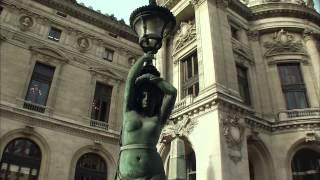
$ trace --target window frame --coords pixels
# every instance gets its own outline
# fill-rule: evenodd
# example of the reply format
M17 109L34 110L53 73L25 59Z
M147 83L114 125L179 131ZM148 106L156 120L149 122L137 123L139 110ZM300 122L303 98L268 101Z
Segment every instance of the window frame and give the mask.
M304 79L302 72L301 65L301 63L296 63L292 62L294 63L281 63L277 64L277 69L281 87L282 92L286 105L287 110L298 109L302 109L311 107L310 106L306 85ZM298 71L298 74L294 76L299 77L299 78L301 82L299 83L293 84L295 83L289 84L284 84L284 82L283 82L285 77L281 72L280 68L283 67L287 67L289 66L296 66ZM288 93L293 93L296 92L303 92L304 94L305 107L299 108L298 105L297 97L295 97L295 104L291 105L289 103L289 98L287 94Z
M114 61L114 57L115 51L109 48L105 47L104 49L103 56L102 58L107 61L109 62L113 62ZM111 60L109 57L111 54Z
M8 176L8 170L10 173L10 168L12 164L16 166L18 166L18 171L15 173L21 173L23 167L24 168L28 168L29 170L29 174L31 174L35 171L32 170L36 170L36 174L34 178L39 180L39 176L41 169L43 158L43 154L39 145L32 140L27 138L16 138L7 143L2 153L3 153L1 157L0 164L1 168L4 167L3 164L4 162L6 165L7 170L5 173L5 177ZM13 150L14 147L18 141L20 141L29 142L33 148L34 149L35 147L39 154L38 153L39 156L22 155L21 153L10 152L6 152L8 148L8 150ZM23 148L26 148L26 145L24 143Z
M249 106L252 106L252 100L250 84L249 69L247 66L242 65L238 63L236 63L236 70L238 85L239 90L239 94L244 101L242 102L245 104ZM247 87L248 88L244 88L245 91L243 95L241 92L242 92L240 88L244 86L240 86L243 85ZM241 70L244 75L244 77L241 77L239 73L239 70Z
M103 157L96 153L90 152L89 152L80 156L77 160L75 166L75 172L74 179L77 180L77 177L78 179L80 175L88 175L101 178L103 179L107 179L108 175L108 168L106 160ZM85 155L95 156L99 158L103 163L104 167L104 171L98 171L90 168L86 168L80 167L79 162ZM78 172L79 171L81 172Z
M49 30L47 38L52 41L57 42L59 42L61 39L62 34L62 30L56 27L51 26ZM51 32L52 32L55 31L53 35L51 37ZM57 33L59 33L58 36L59 37L56 37Z
M37 61L36 61L33 67L30 80L28 82L27 90L25 95L24 100L25 101L23 106L26 110L27 109L43 113L45 112L46 107L50 92L56 69L56 67L54 66L48 65L44 63ZM34 82L38 82L42 84L46 84L48 86L45 99L44 100L43 104L41 103L35 102L31 100L30 99L30 90L33 83ZM44 76L46 75L42 74L36 70L37 66L38 64L39 66L39 70L41 66L44 67L50 68L52 71L51 77L47 74L49 76ZM41 93L41 87L39 87L39 93ZM30 101L31 103L31 104L29 103Z
M198 55L197 50L195 50L193 51L184 57L180 60L181 66L181 86L182 88L181 95L183 99L189 95L193 95L191 96L196 97L199 95L200 88L199 87L199 68ZM190 64L187 62L191 61L191 77L189 77L189 72L190 72L188 68L189 68ZM191 87L192 89L192 93L189 94L188 92Z
M93 120L103 122L108 124L109 123L111 108L112 102L112 98L113 92L115 87L111 85L105 83L99 82L101 81L96 81L96 83L94 87L93 97L92 102L90 107L91 109L90 118ZM107 103L105 111L104 120L102 120L100 119L102 115L101 114L101 110L98 114L98 118L97 119L93 118L94 111L93 107L95 99L96 99L97 87L98 85L105 86L107 88L111 88L111 89L107 95L107 98L106 103ZM100 104L99 102L100 106L98 107L101 107L101 102Z

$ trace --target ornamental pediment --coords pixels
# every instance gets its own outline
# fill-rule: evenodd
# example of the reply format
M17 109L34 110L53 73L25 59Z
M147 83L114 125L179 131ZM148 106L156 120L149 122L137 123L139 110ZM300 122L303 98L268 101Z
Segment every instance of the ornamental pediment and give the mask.
M173 42L173 46L174 52L176 52L190 43L196 39L196 30L195 21L190 21L186 22L181 22L180 26L174 38Z
M307 55L307 54L301 41L302 40L296 40L293 34L291 34L288 32L282 29L278 32L276 32L273 34L272 41L265 42L264 45L264 46L267 50L264 55L266 57L268 57L280 55Z

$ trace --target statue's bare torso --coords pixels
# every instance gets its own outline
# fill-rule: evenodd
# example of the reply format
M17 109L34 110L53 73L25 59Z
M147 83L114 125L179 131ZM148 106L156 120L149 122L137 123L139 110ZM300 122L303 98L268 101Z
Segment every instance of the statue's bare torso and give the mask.
M144 144L148 147L127 150L123 150L120 157L120 161L128 161L123 167L121 163L119 169L122 176L127 177L132 177L136 178L141 177L146 177L151 173L156 175L163 174L162 161L158 153L154 148L158 140L161 129L159 122L159 118L155 116L153 117L143 117L139 114L134 111L130 111L125 115L127 119L122 131L122 134L124 138L123 144L124 148L127 145ZM146 148L149 147L150 149Z

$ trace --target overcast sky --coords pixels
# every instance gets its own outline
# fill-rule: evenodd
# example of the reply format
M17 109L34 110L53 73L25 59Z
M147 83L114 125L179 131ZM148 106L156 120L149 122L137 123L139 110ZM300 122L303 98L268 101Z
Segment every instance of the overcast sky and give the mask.
M104 14L106 13L110 15L113 14L118 19L124 19L127 24L129 24L129 18L131 13L137 8L144 5L148 5L149 4L149 0L77 0L78 3L84 3L88 8L88 6L92 6L94 10L99 10Z

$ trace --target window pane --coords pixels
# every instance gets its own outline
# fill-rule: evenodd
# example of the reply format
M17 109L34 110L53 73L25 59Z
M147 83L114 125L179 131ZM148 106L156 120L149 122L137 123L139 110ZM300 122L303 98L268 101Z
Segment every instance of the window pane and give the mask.
M54 72L54 69L55 68L38 63L35 66L31 81L30 82L26 98L25 99L26 101L30 101L35 104L43 105L45 106L50 87Z
M299 64L286 64L284 65L279 65L280 77L281 81L283 85L294 84L299 84L303 83L301 76L301 74Z
M320 163L319 165L320 158L320 154L310 149L300 149L295 155L291 163L292 172L294 180L316 180L320 179Z
M113 61L113 57L114 51L109 49L105 49L104 56L103 54L103 59L110 61Z
M236 67L238 80L239 90L240 95L243 99L245 104L250 105L251 105L250 93L249 88L249 84L247 74L247 69L244 67L237 65Z
M282 90L285 96L286 101L288 110L289 109L297 109L306 108L308 107L308 103L306 93L304 82L302 77L299 64L279 64L278 67L281 82L282 86Z
M29 140L25 139L16 139L9 143L6 148L2 156L0 167L1 167L0 176L0 180L10 179L15 180L18 176L20 180L24 180L22 179L31 180L37 180L41 161L41 153L39 148L36 144Z
M100 83L97 83L96 86L94 98L92 105L92 110L91 117L92 119L101 121L106 122L108 121L110 107L112 91L112 87L110 86L104 85Z
M191 78L193 76L192 71L193 71L192 66L192 61L193 60L189 59L185 62L187 62L187 79Z
M55 41L59 41L61 36L62 31L56 28L51 27L51 28L48 35L48 39Z
M193 60L194 68L193 66L194 71L194 75L198 75L198 65L197 54L194 54L193 56Z
M199 92L199 83L196 83L195 86L195 91L194 95L197 96L198 96Z
M105 180L107 176L106 165L105 161L98 155L97 154L89 153L80 157L80 158L77 163L75 176L75 180Z

